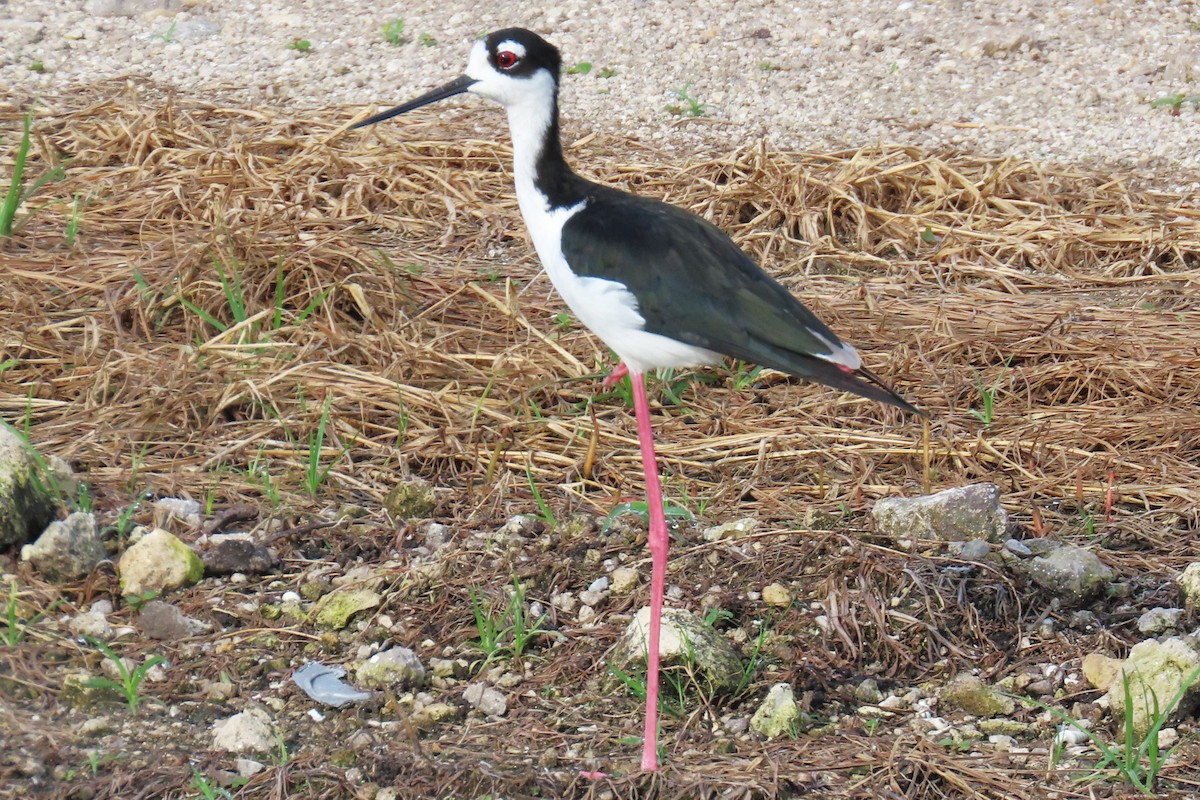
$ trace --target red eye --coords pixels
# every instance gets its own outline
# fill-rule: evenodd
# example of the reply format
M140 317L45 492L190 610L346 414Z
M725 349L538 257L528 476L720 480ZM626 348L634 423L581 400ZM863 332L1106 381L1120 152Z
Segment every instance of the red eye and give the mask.
M516 54L510 51L499 51L496 55L496 65L502 69L509 69L516 65L518 58Z

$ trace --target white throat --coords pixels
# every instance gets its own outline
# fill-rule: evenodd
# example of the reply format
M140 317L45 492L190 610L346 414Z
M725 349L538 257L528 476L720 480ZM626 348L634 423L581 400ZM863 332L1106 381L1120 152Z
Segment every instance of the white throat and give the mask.
M468 91L499 103L506 108L514 154L514 177L518 198L523 214L528 221L530 211L548 211L545 200L537 190L535 184L537 162L544 146L544 140L552 122L557 87L554 78L546 71L540 70L527 77L516 77L496 71L488 62L487 51L483 42L477 42L472 51L466 73L477 81ZM505 43L510 49L516 43ZM538 208L529 207L533 202Z

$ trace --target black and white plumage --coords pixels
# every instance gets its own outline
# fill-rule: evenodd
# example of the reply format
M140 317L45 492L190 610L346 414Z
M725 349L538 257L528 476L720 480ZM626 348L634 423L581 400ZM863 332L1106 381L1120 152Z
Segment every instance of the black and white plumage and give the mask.
M521 212L541 261L558 292L579 319L619 355L633 386L651 521L649 541L653 562L647 681L647 709L642 767L656 770L658 646L668 538L651 435L643 375L650 369L704 365L729 355L921 414L864 367L858 354L712 224L680 208L597 184L576 175L562 158L557 97L562 62L558 50L534 33L517 27L496 31L475 43L464 75L407 103L358 123L355 127L369 125L466 91L497 102L506 108L513 142L514 178Z

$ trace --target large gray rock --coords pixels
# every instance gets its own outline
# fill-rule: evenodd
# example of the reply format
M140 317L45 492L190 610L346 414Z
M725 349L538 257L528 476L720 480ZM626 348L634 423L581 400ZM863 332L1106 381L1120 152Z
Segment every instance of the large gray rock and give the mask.
M679 609L663 609L659 651L661 666L685 666L705 691L725 691L737 686L742 676L742 662L730 643L724 636L692 613ZM639 611L614 649L613 660L620 665L635 662L645 663L648 645L650 610L647 606Z
M57 473L52 469L47 470L48 462L39 460L24 439L4 425L0 425L0 550L27 542L42 532L57 513L59 493L56 489Z
M32 563L45 578L54 581L69 581L84 577L107 555L92 513L74 512L62 521L52 521L34 543L24 546L21 550L21 559Z
M1068 543L1042 556L1020 563L1033 581L1061 599L1070 603L1084 602L1100 592L1114 577L1114 572L1092 552Z
M1007 516L1000 504L1000 489L994 483L980 483L946 490L935 494L912 498L885 498L878 501L871 511L877 531L894 539L934 539L944 541L965 541L979 539L996 542L1002 539L1007 523Z

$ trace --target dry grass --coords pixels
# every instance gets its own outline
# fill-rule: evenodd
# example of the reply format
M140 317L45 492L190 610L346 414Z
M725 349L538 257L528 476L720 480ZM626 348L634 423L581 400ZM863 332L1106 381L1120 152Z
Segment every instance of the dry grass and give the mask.
M17 237L0 246L0 363L0 414L85 477L97 507L113 514L140 492L193 496L215 507L248 502L292 523L344 502L375 509L403 475L422 475L441 489L437 518L458 530L495 528L509 514L535 512L528 475L561 520L576 511L606 515L620 498L642 494L633 416L617 396L597 396L612 357L562 311L526 243L508 176L508 150L499 127L479 140L474 118L420 119L347 134L348 109L303 120L166 97L151 87L112 87L38 118L33 172L69 156L68 180L47 186ZM797 659L772 677L822 694L865 669L908 683L982 662L996 675L1021 661L1013 646L1030 620L1020 588L1000 573L967 586L949 584L937 555L900 553L854 529L872 499L986 479L1001 484L1010 513L1035 534L1104 544L1106 562L1163 586L1189 560L1200 519L1200 212L1129 177L1070 173L1024 161L886 148L830 153L777 153L763 144L683 165L613 138L589 136L569 146L568 157L598 178L691 208L717 222L865 354L869 366L934 415L929 431L892 410L768 373L745 383L740 365L666 376L652 387L662 403L657 428L670 496L713 522L754 515L766 531L740 548L680 543L673 574L725 590L731 608L744 588L804 574L806 598L837 611L838 632L796 648ZM760 797L813 792L841 797L1034 797L1045 773L978 762L905 734L888 751L856 732L768 745L737 756L714 756L704 720L682 724L680 751L659 780L633 776L586 786L567 771L535 773L523 753L493 752L487 725L425 753L396 741L369 771L380 784L399 779L432 795ZM403 613L455 619L413 628L413 642L462 643L467 586L501 586L514 564L460 553L428 595L409 594ZM539 597L584 583L586 550L637 551L637 532L624 541L561 541L527 572ZM549 703L499 727L493 735L579 742L593 706ZM573 641L547 667L559 681L586 673L621 631L610 624ZM385 525L350 542L321 531L332 561L382 557L407 534ZM327 399L332 413L321 461L334 464L316 499L302 491L309 444ZM340 773L309 752L289 765L327 797L343 796ZM145 764L167 788L188 777L183 754ZM810 611L803 601L777 624L813 639ZM83 198L79 241L70 249L64 239L69 203ZM298 543L287 575L300 576L314 545ZM995 392L995 419L980 423L981 389ZM620 709L626 732L636 730L636 702ZM245 297L246 317L238 323L228 293ZM10 139L20 116L8 109L0 120ZM245 796L283 796L255 783ZM110 784L96 796L134 796ZM634 748L606 742L600 756ZM112 589L100 579L83 594Z

